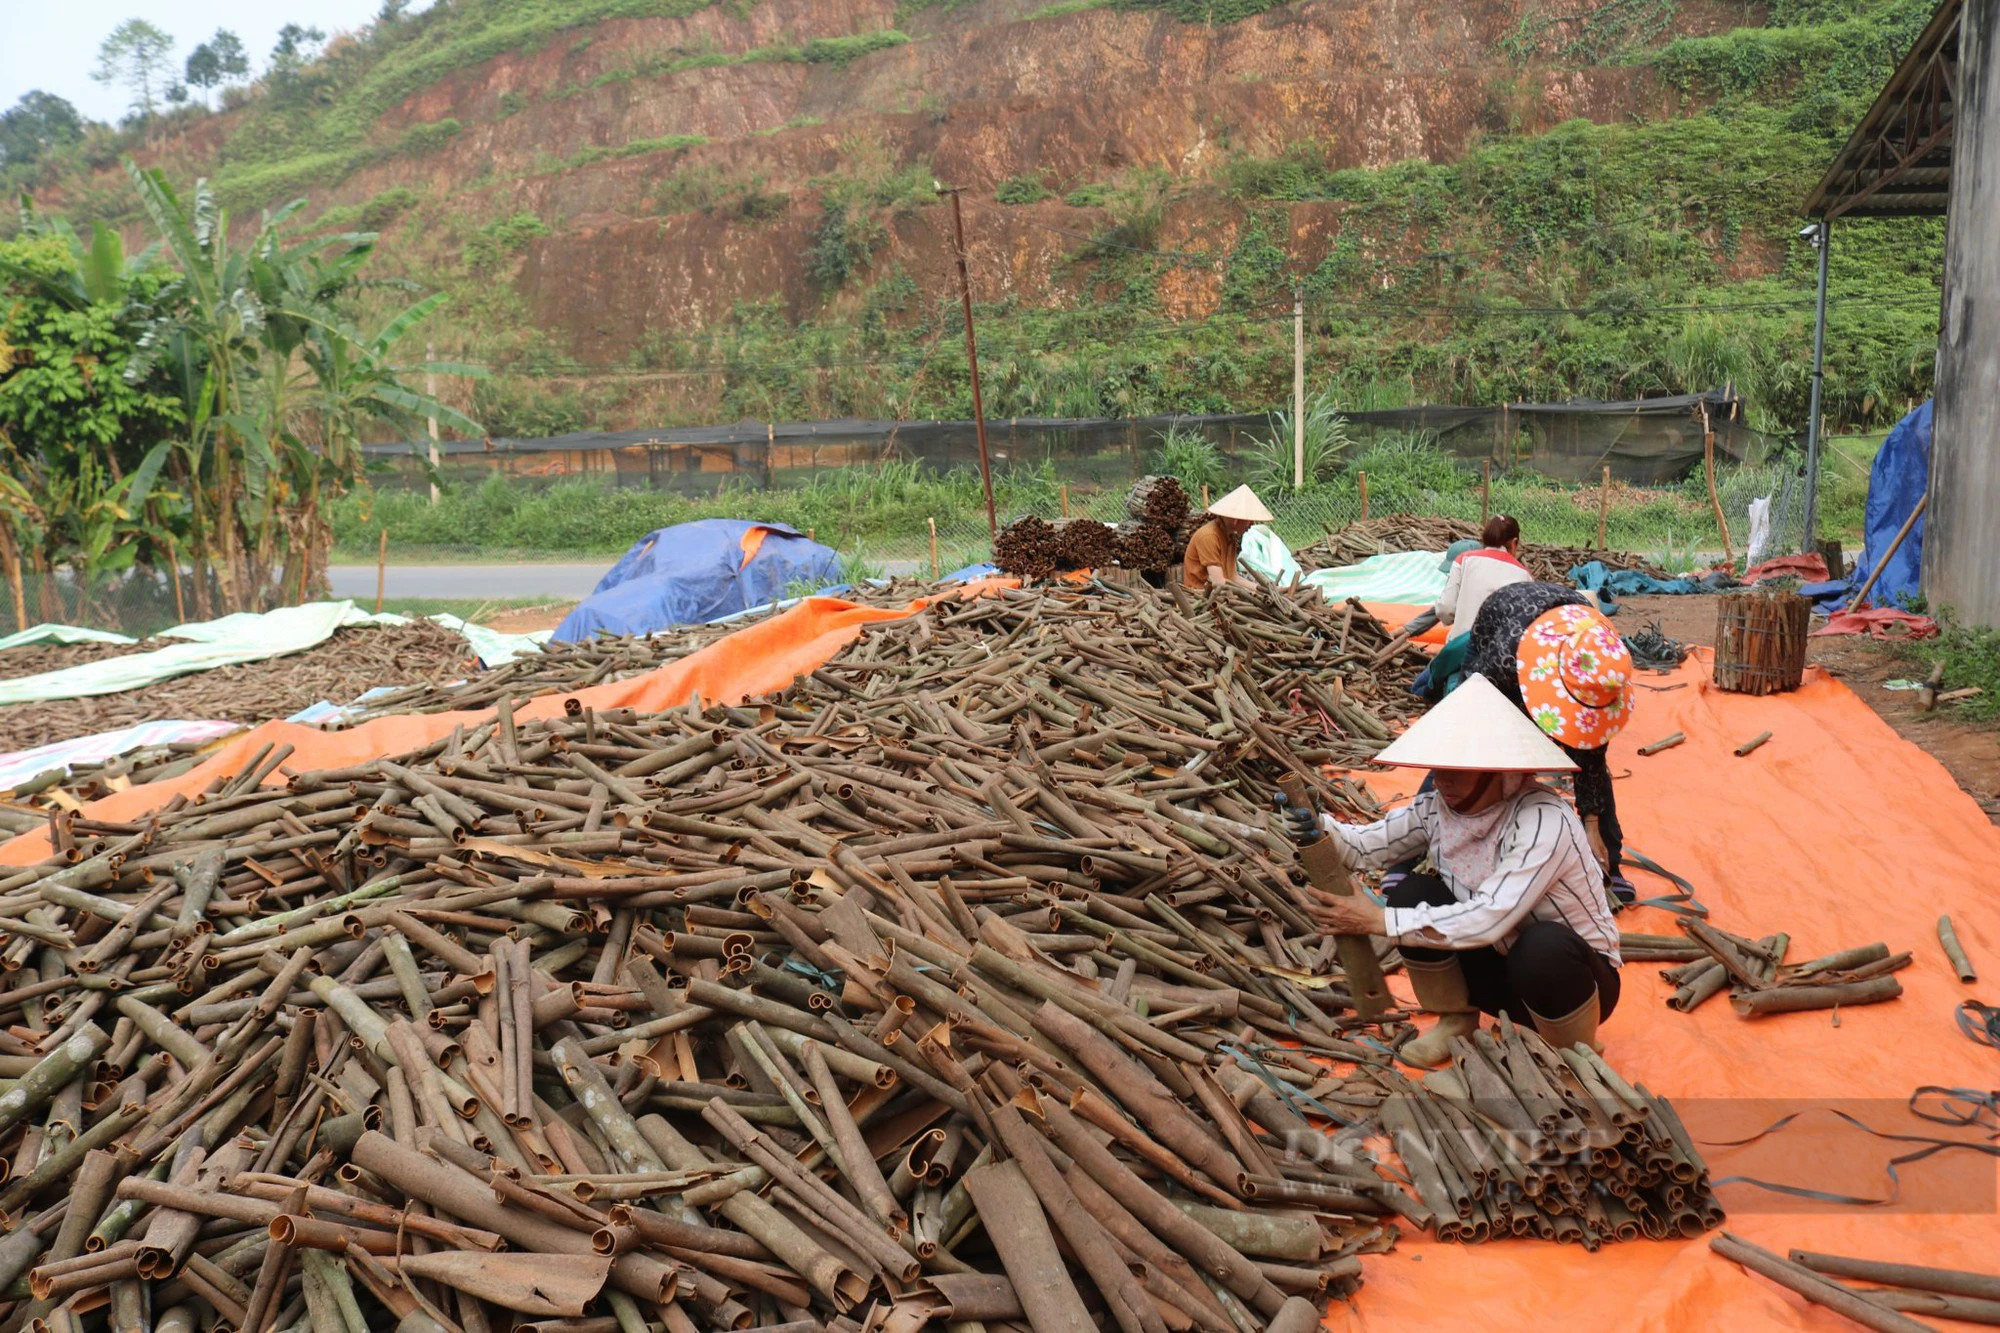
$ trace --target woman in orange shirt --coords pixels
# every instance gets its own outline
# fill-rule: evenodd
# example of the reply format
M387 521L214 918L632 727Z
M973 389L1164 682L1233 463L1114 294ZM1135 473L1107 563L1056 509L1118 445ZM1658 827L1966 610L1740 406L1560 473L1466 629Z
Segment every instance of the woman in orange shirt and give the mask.
M1210 519L1191 535L1184 559L1184 583L1189 590L1224 586L1252 586L1252 581L1237 574L1242 538L1254 525L1272 521L1272 515L1248 486L1239 486L1208 509Z

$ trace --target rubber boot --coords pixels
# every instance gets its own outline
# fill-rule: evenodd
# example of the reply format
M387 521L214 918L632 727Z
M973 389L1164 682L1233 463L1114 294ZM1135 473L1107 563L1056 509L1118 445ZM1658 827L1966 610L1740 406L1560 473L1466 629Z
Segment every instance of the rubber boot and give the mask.
M1600 1020L1599 996L1594 991L1584 1003L1567 1015L1552 1019L1529 1011L1536 1030L1542 1038L1558 1051L1565 1050L1581 1042L1592 1050L1601 1053L1603 1045L1595 1039Z
M1419 1006L1439 1015L1435 1027L1402 1045L1398 1055L1405 1063L1424 1068L1435 1068L1448 1063L1451 1057L1450 1043L1454 1038L1471 1036L1479 1027L1479 1014L1470 1004L1467 982L1457 958L1421 962L1405 958L1405 966L1412 983Z

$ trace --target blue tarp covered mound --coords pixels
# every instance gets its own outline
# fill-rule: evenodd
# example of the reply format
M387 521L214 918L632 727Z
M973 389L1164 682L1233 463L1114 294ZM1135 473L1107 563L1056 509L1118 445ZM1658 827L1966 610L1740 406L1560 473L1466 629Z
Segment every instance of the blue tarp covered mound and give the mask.
M1865 509L1863 551L1850 576L1850 586L1858 590L1882 558L1898 531L1927 492L1932 428L1932 402L1926 401L1903 418L1886 438L1873 463ZM1894 607L1919 591L1925 518L1921 517L1891 557L1868 598L1877 607Z
M702 623L778 600L795 584L821 585L838 579L838 553L783 525L713 518L656 530L634 545L602 579L591 596L577 606L552 635L554 641L581 642L598 633L645 634L684 624Z

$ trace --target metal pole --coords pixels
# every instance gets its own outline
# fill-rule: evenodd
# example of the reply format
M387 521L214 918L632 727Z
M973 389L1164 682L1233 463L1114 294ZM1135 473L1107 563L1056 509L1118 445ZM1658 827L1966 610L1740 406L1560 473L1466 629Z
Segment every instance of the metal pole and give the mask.
M1294 490L1302 490L1305 483L1305 448L1304 444L1305 386L1302 291L1294 287Z
M436 479L439 462L438 444L440 436L438 418L433 414L428 417L427 425L428 437L427 455L431 476L429 490L430 501L433 506L439 501L440 494ZM425 380L427 397L435 401L437 391L436 374L427 368ZM436 359L434 343L426 342L426 363L434 363Z
M1821 217L1813 240L1818 252L1816 311L1808 430L1804 509L1804 523L1801 552L1810 553L1816 549L1817 533L1817 491L1820 457L1822 405L1830 235L1830 218Z
M989 539L997 541L997 522L977 355L967 258L958 188L944 191L951 197L957 265L960 279L972 397L981 473L989 525Z

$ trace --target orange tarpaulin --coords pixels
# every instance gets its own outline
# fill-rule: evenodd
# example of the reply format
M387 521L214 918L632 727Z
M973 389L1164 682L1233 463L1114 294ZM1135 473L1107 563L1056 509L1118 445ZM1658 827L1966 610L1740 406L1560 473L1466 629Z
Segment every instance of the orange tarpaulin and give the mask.
M515 715L522 720L560 717L568 697L599 711L627 707L646 713L678 706L697 696L707 704L728 704L781 689L830 660L870 622L904 618L936 599L918 599L902 610L862 606L839 599L813 597L769 618L749 625L684 658L642 675L570 692L547 695L520 706ZM338 733L286 722L265 723L228 741L199 766L178 778L133 788L90 803L85 809L95 818L122 820L138 817L165 804L174 794L197 794L217 776L240 772L265 745L295 747L286 766L296 771L343 767L418 749L450 733L454 726L472 727L493 717L491 710L388 716ZM27 865L48 855L47 833L38 830L0 845L0 864ZM1012 580L990 579L965 586L964 597L1015 584Z
M1953 1011L1968 995L1994 999L1991 985L1959 985L1936 940L1936 918L1948 912L1976 965L2000 975L2000 833L1936 760L1900 737L1844 685L1813 669L1797 693L1757 698L1714 690L1701 651L1670 676L1642 673L1642 687L1634 720L1611 749L1619 810L1628 843L1692 882L1718 926L1750 936L1789 931L1793 962L1876 941L1914 953L1899 1001L1848 1010L1741 1019L1720 996L1687 1015L1666 1008L1660 964L1628 964L1619 1008L1600 1033L1613 1068L1675 1102L1697 1143L1746 1138L1820 1098L1880 1131L1994 1143L1980 1132L1928 1123L1903 1109L1919 1084L1988 1089L2000 1086L2000 1057L1957 1031ZM1592 1255L1575 1246L1517 1239L1463 1247L1407 1235L1392 1254L1364 1260L1366 1282L1352 1306L1334 1308L1331 1329L1448 1328L1462 1325L1684 1331L1697 1328L1843 1329L1853 1326L1712 1255L1703 1239L1611 1245ZM1812 1203L1732 1184L1717 1188L1732 1230L1780 1254L1794 1247L1990 1273L2000 1267L2000 1218L1994 1214L1995 1159L1956 1150L1900 1167L1902 1206L1873 1208ZM1740 1175L1865 1198L1890 1192L1885 1163L1920 1146L1885 1142L1811 1108L1789 1127L1748 1148L1703 1147L1715 1179ZM1667 912L1642 908L1620 915L1624 931L1673 933ZM1636 748L1680 730L1686 743L1643 759ZM1641 897L1670 892L1670 884L1635 871ZM1732 750L1766 729L1773 739L1741 760Z
M1743 1020L1719 997L1687 1016L1667 1009L1657 963L1626 966L1620 1007L1601 1032L1613 1067L1675 1102L1697 1142L1747 1138L1808 1099L1828 1099L1877 1130L1987 1142L1977 1131L1945 1128L1910 1116L1903 1103L1921 1083L1980 1089L2000 1085L2000 1056L1968 1041L1953 1026L1957 1002L1981 989L1958 984L1935 941L1936 916L1949 911L1974 962L2000 974L2000 834L1934 759L1901 739L1846 687L1814 670L1796 693L1756 699L1713 690L1699 655L1668 676L1646 673L1634 722L1613 745L1612 765L1627 842L1693 882L1718 925L1745 935L1790 932L1793 961L1876 940L1915 954L1900 1001L1850 1010ZM1712 1255L1703 1240L1614 1244L1598 1252L1522 1239L1459 1247L1408 1235L1391 1255L1365 1257L1366 1286L1327 1319L1332 1329L1580 1327L1669 1331L1716 1327L1836 1330L1848 1325ZM1901 1166L1903 1210L1807 1204L1735 1185L1718 1187L1733 1229L1774 1251L1798 1247L1988 1272L2000 1266L1994 1159L1956 1151ZM815 598L654 673L576 693L590 707L666 708L688 700L730 701L779 688L824 662L868 622L906 614ZM1714 1177L1740 1175L1871 1197L1889 1189L1883 1165L1916 1145L1886 1143L1810 1108L1791 1127L1749 1148L1704 1147ZM89 807L104 818L129 818L240 766L266 740L294 743L293 768L339 766L417 747L485 714L392 717L337 734L273 723L238 740L186 778L113 795ZM1672 932L1666 912L1639 908L1621 918L1628 931ZM9 842L0 861L23 864L47 852L38 833ZM1415 774L1370 774L1378 793L1411 791ZM1677 730L1687 743L1645 759L1635 749ZM1745 759L1732 757L1736 745L1767 729L1774 738ZM528 718L560 712L560 694L521 709ZM1667 887L1638 873L1642 894Z
M1383 623L1392 634L1400 630L1428 607L1406 604L1362 601L1361 606ZM1421 645L1442 646L1450 636L1452 627L1437 623L1411 641Z

